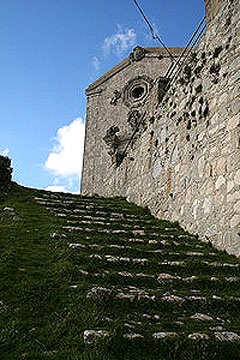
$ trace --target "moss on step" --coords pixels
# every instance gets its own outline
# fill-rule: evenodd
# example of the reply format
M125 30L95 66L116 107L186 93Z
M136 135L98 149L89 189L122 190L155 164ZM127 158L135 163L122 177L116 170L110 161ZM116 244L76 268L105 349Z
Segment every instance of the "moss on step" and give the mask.
M239 259L217 250L186 233L176 224L160 221L152 217L148 211L128 203L123 198L111 199L81 197L69 194L57 194L21 187L12 183L11 195L0 207L0 358L10 360L29 359L115 359L181 359L231 359L240 359L240 343L237 337L240 333L240 276ZM83 340L85 330L94 330L107 335L90 344ZM108 295L102 298L88 296L94 288L100 289L98 294L105 290ZM161 339L157 339L159 333L164 334ZM68 230L70 225L75 230ZM177 336L167 336L173 333ZM221 336L227 340L221 341Z

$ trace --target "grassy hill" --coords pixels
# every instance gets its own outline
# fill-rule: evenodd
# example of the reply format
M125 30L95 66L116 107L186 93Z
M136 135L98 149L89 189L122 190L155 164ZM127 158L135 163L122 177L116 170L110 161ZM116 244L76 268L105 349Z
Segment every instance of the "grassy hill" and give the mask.
M148 211L128 203L123 198L109 199L84 197L67 194L59 194L25 188L13 184L9 198L0 204L0 360L16 360L65 359L69 360L92 359L154 359L165 360L240 359L240 260L214 248L209 244L200 242L197 238L185 232L178 225L153 218Z

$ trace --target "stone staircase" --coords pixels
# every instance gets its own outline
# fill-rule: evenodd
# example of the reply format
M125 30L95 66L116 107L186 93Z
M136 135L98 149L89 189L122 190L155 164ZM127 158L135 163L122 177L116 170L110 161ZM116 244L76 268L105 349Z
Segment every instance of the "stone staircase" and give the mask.
M148 211L128 203L122 198L110 199L94 198L52 193L40 191L34 194L34 201L49 210L62 223L57 231L50 234L51 240L56 245L56 251L63 249L67 252L72 265L72 281L69 286L72 292L85 299L86 307L94 313L94 320L89 321L89 327L82 333L86 346L95 343L97 339L106 339L118 330L126 341L163 341L167 338L175 339L184 338L194 341L206 340L236 342L240 341L240 317L239 313L240 303L240 263L238 259L214 248L208 243L200 242L197 237L187 233L176 224L158 220L151 216Z

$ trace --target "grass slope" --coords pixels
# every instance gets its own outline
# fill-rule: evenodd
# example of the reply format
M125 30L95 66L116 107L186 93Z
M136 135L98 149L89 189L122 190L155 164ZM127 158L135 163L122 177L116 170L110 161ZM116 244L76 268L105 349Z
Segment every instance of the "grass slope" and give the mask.
M0 207L0 360L15 360L66 359L70 360L91 359L154 359L165 360L240 359L240 317L239 313L240 297L240 260L217 250L186 233L178 225L154 219L148 211L128 203L123 199L88 198L66 194L55 194L21 187L13 183L10 196ZM93 341L83 334L86 330L105 331L107 335Z

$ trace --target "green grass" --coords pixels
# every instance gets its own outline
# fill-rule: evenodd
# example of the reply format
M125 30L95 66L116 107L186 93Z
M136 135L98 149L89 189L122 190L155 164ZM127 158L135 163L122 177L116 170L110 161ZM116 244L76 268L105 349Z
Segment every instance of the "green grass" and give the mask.
M185 238L180 236L186 234L176 223L173 224L153 218L147 210L128 203L122 198L113 199L89 198L65 194L53 195L43 191L24 188L12 183L12 189L8 198L0 206L0 302L0 360L77 359L152 359L167 360L240 359L240 342L218 341L214 335L214 327L222 326L225 331L232 331L240 335L239 297L240 293L240 267L216 267L212 262L235 264L240 264L239 259L213 248L210 244L200 243L196 237L189 236ZM109 330L109 336L90 345L84 344L83 335L85 330L102 330ZM102 287L111 289L113 295L103 301L87 298L86 294L92 287ZM136 296L132 299L119 299L114 296L121 291L130 294L132 285L150 296L156 296L154 301ZM194 275L198 278L192 282L176 280L169 282L159 283L156 278L161 272L184 278ZM129 261L108 262L106 255L122 258L147 258L147 263L143 265ZM170 331L178 333L178 337L155 340L152 335L160 331ZM182 303L169 303L163 299L164 294L181 296L186 300ZM187 335L195 332L202 332L209 336L209 340L190 340ZM191 316L198 312L213 316L212 322L191 319ZM123 336L131 332L142 334L144 339L128 340ZM36 202L33 197L45 198L51 211ZM78 226L84 230L70 232L62 228L66 226ZM86 247L75 249L69 248L69 243L80 243ZM162 264L167 261L184 261L184 265ZM203 296L205 300L189 300L190 295ZM203 256L191 256L188 251L203 252ZM120 275L123 271L131 273L131 278ZM226 281L227 277L238 277L234 282ZM61 218L56 215L58 211L67 215ZM144 229L144 233L137 234L132 231ZM210 281L212 276L219 277L219 281ZM92 216L91 222L86 224L87 216ZM157 240L157 244L151 244L148 240ZM144 242L132 242L131 239L138 239ZM140 273L146 273L149 277L139 276ZM66 235L52 237L53 233ZM126 231L119 233L113 232L120 229ZM121 248L111 247L118 244ZM167 244L160 242L167 239ZM69 224L69 220L77 222ZM96 254L100 258L90 256ZM93 217L103 218L98 220Z

